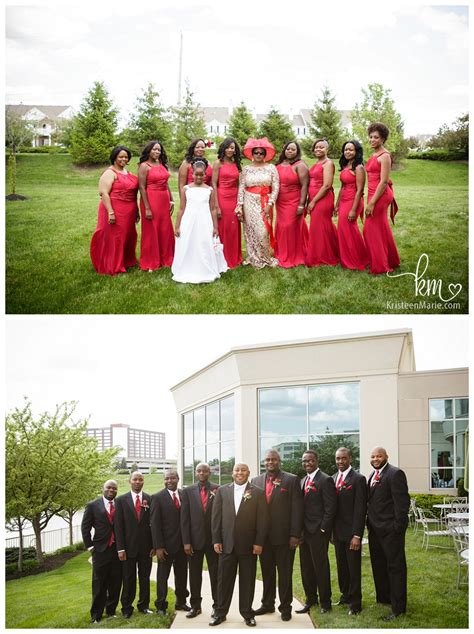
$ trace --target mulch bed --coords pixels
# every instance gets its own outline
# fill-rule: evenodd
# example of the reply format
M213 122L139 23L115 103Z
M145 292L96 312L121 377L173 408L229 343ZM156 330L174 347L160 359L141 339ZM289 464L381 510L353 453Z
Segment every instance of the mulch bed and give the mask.
M27 576L34 575L54 570L64 565L70 559L80 554L85 551L77 551L71 552L62 553L45 557L44 563L34 569L22 572L16 572L6 575L6 581L21 578Z

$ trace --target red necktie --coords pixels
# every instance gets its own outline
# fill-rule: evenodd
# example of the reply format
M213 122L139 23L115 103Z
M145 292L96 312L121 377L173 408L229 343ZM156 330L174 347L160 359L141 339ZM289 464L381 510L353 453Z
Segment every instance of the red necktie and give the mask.
M341 488L341 484L343 480L343 472L340 472L340 473L337 484L336 483L336 488L339 490Z
M140 521L141 509L140 497L137 493L136 497L135 506L136 516L138 521Z
M380 478L379 477L379 470L376 470L374 476L372 477L371 486L373 486L378 482Z
M206 512L207 505L208 499L208 494L207 490L205 486L202 486L200 490L200 495L204 512Z
M179 511L180 508L180 502L178 497L176 493L177 492L173 492L173 499L175 506Z
M115 508L113 502L109 500L109 508L107 512L108 514L109 521L112 525L115 512ZM108 547L109 547L113 544L115 540L114 532L113 529L109 538Z
M309 475L308 477L307 475L307 479L305 485L304 492L305 496L309 491L311 486L312 481Z
M266 485L266 490L265 488L266 495L266 499L267 503L269 503L273 490L273 476L267 476Z

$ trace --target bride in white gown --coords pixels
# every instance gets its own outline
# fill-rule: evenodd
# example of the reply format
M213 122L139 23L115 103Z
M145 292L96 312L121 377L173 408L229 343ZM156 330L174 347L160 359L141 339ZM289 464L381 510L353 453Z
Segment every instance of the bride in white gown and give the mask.
M206 161L202 159L196 159L192 162L194 182L184 187L184 192L177 218L175 229L176 241L174 259L171 269L174 281L185 283L204 283L211 282L220 277L220 273L227 271L228 269L220 244L215 245L215 241L218 237L218 226L214 190L205 184Z

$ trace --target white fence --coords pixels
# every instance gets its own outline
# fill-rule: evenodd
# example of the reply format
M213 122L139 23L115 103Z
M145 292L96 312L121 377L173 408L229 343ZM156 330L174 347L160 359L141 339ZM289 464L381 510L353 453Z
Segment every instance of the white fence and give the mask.
M42 551L45 553L51 553L62 547L69 546L69 527L42 532ZM23 543L24 547L36 547L36 541L34 533L23 537ZM81 527L78 525L73 527L73 544L82 541ZM10 537L5 540L5 548L14 547L19 547L19 537Z

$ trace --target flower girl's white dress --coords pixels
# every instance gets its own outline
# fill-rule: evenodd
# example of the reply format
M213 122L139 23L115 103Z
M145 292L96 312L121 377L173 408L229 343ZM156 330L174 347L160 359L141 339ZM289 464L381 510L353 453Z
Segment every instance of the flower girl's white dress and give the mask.
M209 204L212 188L203 186L195 187L185 186L186 198L186 205L180 227L180 236L176 238L174 260L171 268L174 281L185 283L200 283L211 282L220 277L220 273L227 271L228 267L221 249L215 247L213 236L213 224Z

